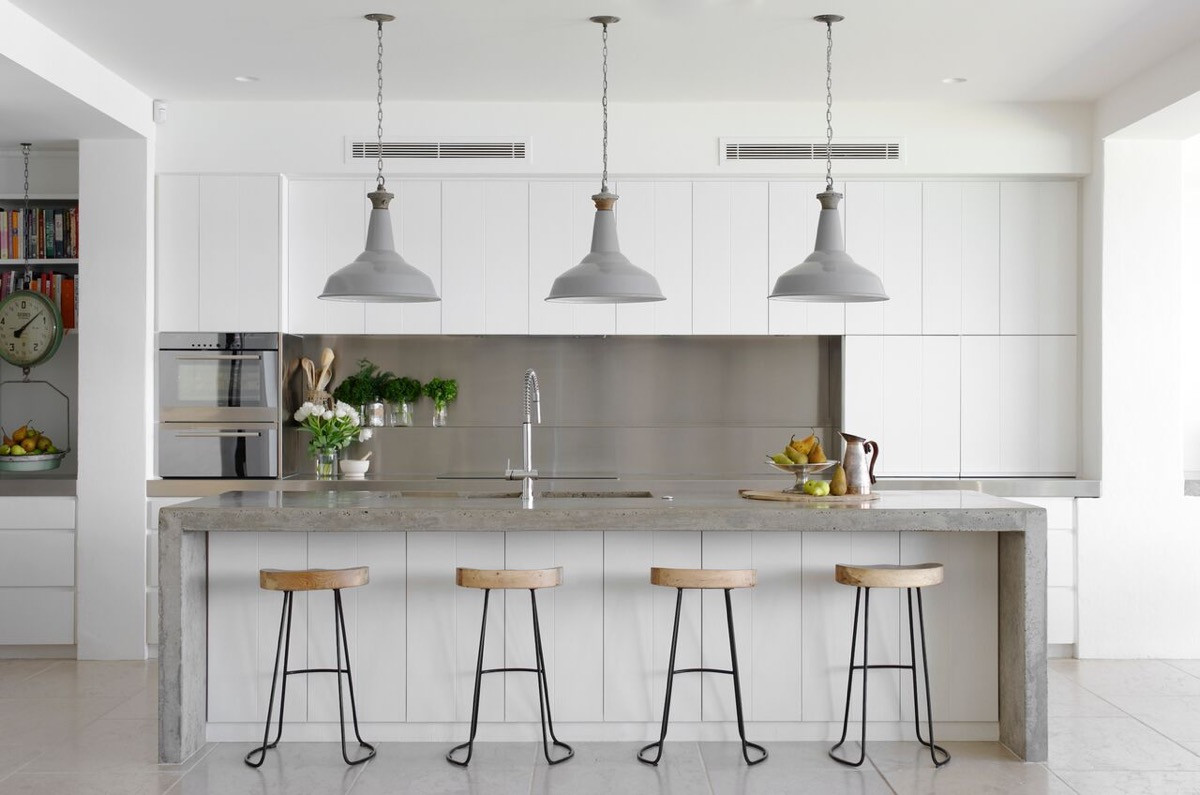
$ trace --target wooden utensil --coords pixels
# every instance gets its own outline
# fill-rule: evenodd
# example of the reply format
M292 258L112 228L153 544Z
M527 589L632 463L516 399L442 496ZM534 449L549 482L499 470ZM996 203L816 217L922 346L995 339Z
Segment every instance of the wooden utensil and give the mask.
M333 376L331 368L334 360L334 353L331 348L326 347L322 350L320 360L320 373L317 379L317 390L324 390Z
M821 497L799 493L776 491L764 491L749 489L740 489L739 494L742 498L757 500L791 502L814 505L853 505L878 500L880 495L876 493L857 495L846 495L840 496L830 495Z
M312 360L304 356L300 362L302 370L306 379L306 388L310 391L314 388L315 382L315 366Z

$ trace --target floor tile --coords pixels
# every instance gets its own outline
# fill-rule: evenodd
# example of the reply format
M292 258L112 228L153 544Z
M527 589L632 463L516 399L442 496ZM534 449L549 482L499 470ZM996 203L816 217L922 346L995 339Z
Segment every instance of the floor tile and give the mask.
M17 683L9 683L0 688L0 696L31 698L37 697L54 699L71 698L102 697L124 700L155 684L157 680L157 665L152 661L117 662L103 661L61 661L40 672Z
M123 702L115 709L105 714L103 718L117 719L157 718L158 701L157 696L157 686L143 689Z
M84 773L153 768L157 762L157 721L152 719L128 720L115 720L101 719L88 724L27 764L21 771L27 773Z
M1104 698L1121 695L1200 695L1200 677L1193 676L1178 668L1158 660L1057 660L1051 668L1053 672L1069 677L1077 684Z
M378 756L368 764L352 790L352 795L449 795L476 793L491 795L528 795L533 777L535 752L540 752L540 745L533 743L476 743L470 766L464 769L447 763L445 756L452 743L387 743L378 745Z
M268 752L264 764L258 769L249 768L242 759L253 747L252 743L222 743L195 764L170 791L171 795L332 795L349 792L365 766L348 766L343 762L338 743L284 743Z
M16 773L0 782L0 795L159 795L168 791L179 779L179 773L169 773L148 769L140 771L125 771L118 773Z
M843 767L827 756L829 742L776 742L766 745L770 755L766 761L752 767L746 765L741 754L740 742L700 743L701 753L714 795L784 795L788 793L819 793L830 795L853 794L860 795L890 795L891 791L878 772L869 763L858 769Z
M532 792L541 795L568 793L572 795L650 795L682 793L688 795L708 795L710 791L697 743L685 742L673 743L668 741L660 764L656 768L637 761L636 752L644 743L604 742L582 742L574 744L575 758L551 768L540 754L536 755Z
M1200 741L1200 696L1114 696L1112 700L1115 705L1125 712L1172 739L1179 741Z
M15 659L16 660L0 660L0 696L10 689L19 695L19 683L59 663L60 661Z
M124 699L108 697L88 697L84 698L0 698L0 744L24 745L38 749L49 744L57 744L70 737L78 730L120 705Z
M1146 772L1124 771L1073 771L1061 773L1064 780L1080 795L1193 795L1200 792L1200 772L1172 772L1150 771Z
M1073 770L1117 770L1200 771L1200 757L1133 718L1050 718L1049 768L1057 772Z
M1117 707L1088 690L1075 683L1073 679L1057 673L1051 672L1048 677L1049 706L1047 714L1051 717L1121 717L1125 714Z
M936 793L984 795L1007 795L1012 792L1027 795L1070 795L1072 789L1043 765L1023 763L998 742L940 742L952 756L951 762L936 769L930 758L928 749L914 742L881 742L868 744L868 758L879 770L888 784L897 795L932 795Z

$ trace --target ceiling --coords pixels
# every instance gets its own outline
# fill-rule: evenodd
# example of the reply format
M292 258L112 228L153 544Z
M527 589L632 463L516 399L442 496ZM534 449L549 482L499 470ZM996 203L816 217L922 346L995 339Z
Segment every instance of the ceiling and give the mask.
M362 13L391 12L398 20L385 26L386 99L395 100L590 101L599 91L600 30L586 18L601 13L624 17L610 32L611 92L614 101L819 100L824 94L824 28L810 19L815 13L842 13L848 18L834 27L834 99L865 101L1089 101L1200 36L1200 1L1188 0L755 0L446 0L416 4L384 0L213 0L192 4L143 0L11 0L15 4L152 97L173 100L372 100L375 92L375 32ZM235 75L254 75L260 82L235 83ZM946 86L941 79L967 77L967 83Z

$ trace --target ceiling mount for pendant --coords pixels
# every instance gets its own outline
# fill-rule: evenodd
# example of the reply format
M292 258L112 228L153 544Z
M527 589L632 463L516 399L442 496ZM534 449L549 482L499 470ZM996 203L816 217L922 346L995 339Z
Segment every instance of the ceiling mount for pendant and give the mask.
M605 304L653 302L665 300L657 281L652 274L632 264L619 250L614 209L615 203L619 197L608 190L608 49L607 44L608 26L620 21L619 17L609 15L591 16L588 21L602 25L602 117L602 171L600 192L591 197L596 209L590 253L578 264L556 278L546 299L551 302Z
M827 33L826 68L826 189L816 195L821 205L814 250L803 262L779 276L769 298L779 300L837 303L875 302L888 300L879 276L870 270L858 264L846 253L838 209L842 194L835 191L832 175L832 24L844 20L842 15L824 14L813 17L815 21L826 25Z
M394 195L386 190L383 170L383 23L393 21L395 16L384 13L370 13L363 18L376 24L377 32L377 182L376 189L367 194L372 204L369 220L365 249L354 261L328 276L321 299L354 302L418 303L441 300L429 276L405 261L395 249L389 205Z

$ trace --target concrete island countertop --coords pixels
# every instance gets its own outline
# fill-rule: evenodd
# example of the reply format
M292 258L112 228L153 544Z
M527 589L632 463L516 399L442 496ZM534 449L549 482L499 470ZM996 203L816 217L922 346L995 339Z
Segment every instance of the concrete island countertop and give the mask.
M162 509L160 521L163 530L208 531L317 531L330 532L393 531L648 530L863 531L1027 531L1030 519L1043 514L1041 508L972 491L881 491L879 499L859 504L807 504L743 499L732 486L726 490L676 496L669 500L654 492L648 497L597 497L575 496L537 497L532 508L523 508L518 498L449 490L401 492L358 491L288 492L232 492Z

